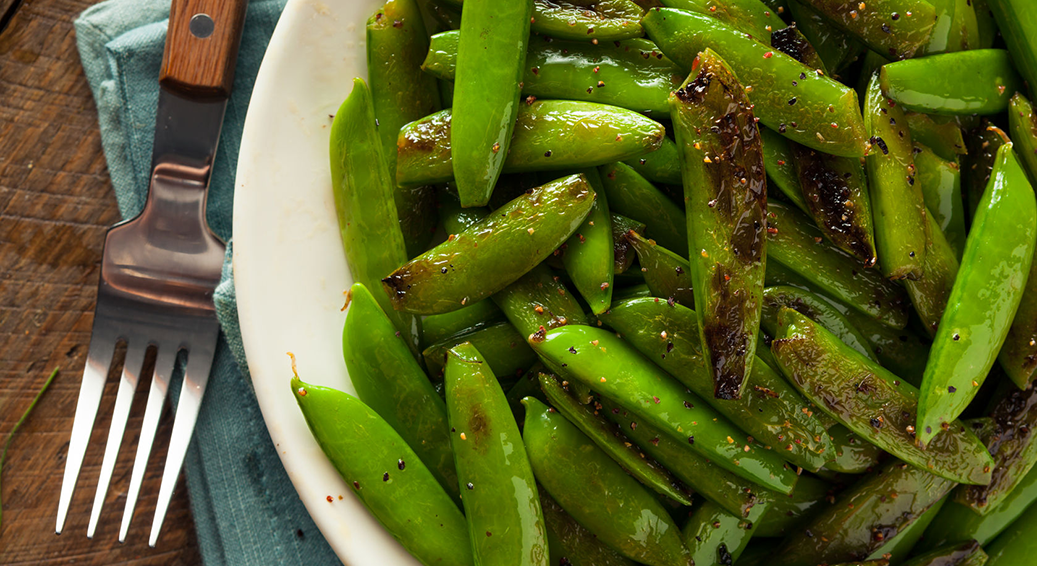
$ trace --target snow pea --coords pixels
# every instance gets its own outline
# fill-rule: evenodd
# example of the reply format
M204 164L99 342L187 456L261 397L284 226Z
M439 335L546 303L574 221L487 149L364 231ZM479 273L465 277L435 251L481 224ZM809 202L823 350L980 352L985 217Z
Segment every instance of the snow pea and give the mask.
M880 88L878 75L873 75L868 85L865 101L865 122L870 141L870 151L866 158L880 266L884 275L891 279L916 279L921 276L924 261L926 238L925 204L920 184L916 182L912 138L902 107L888 98Z
M632 231L639 235L643 235L647 226L643 223L612 212L611 221L614 250L614 269L615 275L621 275L633 264L636 254L630 244L625 237L627 233ZM615 292L612 300L616 300Z
M716 19L727 25L747 34L756 40L766 45L770 45L772 33L786 27L785 24L771 8L759 0L661 0L666 7L699 13Z
M942 159L951 162L956 162L959 156L968 153L961 129L955 121L942 118L939 122L927 114L912 112L905 113L913 141L929 149Z
M368 20L366 25L368 74L377 128L388 169L394 179L396 168L396 140L399 129L406 124L442 108L435 78L421 72L420 66L429 44L420 9L415 0L389 0ZM436 224L434 188L428 186L395 188L394 197L408 257L414 257L426 249Z
M423 321L423 344L427 347L456 334L469 332L504 320L504 315L491 300L485 299L474 304L466 306L461 309L447 313L425 317Z
M996 21L996 29L1000 31L1011 54L1015 66L1032 89L1037 88L1037 5L1028 0L984 0L983 4L987 5ZM977 12L982 8L977 4Z
M986 566L1014 566L1031 562L1037 550L1037 537L1033 537L1037 524L1037 505L1032 505L1022 514L986 548L989 559Z
M801 0L819 12L832 24L855 37L882 55L895 59L906 59L912 57L921 48L929 44L936 17L936 11L930 2L911 0L873 0L857 3L840 0Z
M517 198L480 221L473 224L450 240L432 249L395 270L381 281L396 310L428 314L436 314L452 311L490 296L516 280L546 258L578 228L587 215L596 197L584 176L574 175L553 181Z
M393 184L384 158L375 120L372 98L367 83L358 78L353 81L353 90L340 107L332 124L330 139L331 173L333 192L340 233L348 266L353 280L362 283L369 289L377 289L381 278L407 261L408 256L395 205ZM394 311L390 298L379 292L375 297L416 358L420 352L421 320L413 314Z
M918 417L919 440L924 444L938 434L942 426L957 417L975 396L988 373L1006 336L1025 289L1026 279L1032 265L1037 237L1037 202L1032 188L1013 151L1011 142L999 148L991 179L984 193L967 239L960 270L952 288L945 312L936 333L921 389Z
M637 173L649 181L656 183L663 183L671 185L680 185L682 181L677 147L674 141L664 136L659 146L656 150L636 158L622 160L625 164L629 166Z
M563 245L562 262L576 289L588 304L592 313L597 314L606 310L611 305L614 282L614 247L609 206L606 194L602 187L602 180L596 168L589 168L580 173L586 177L596 196L589 212L584 221Z
M694 307L694 299L690 265L684 258L635 233L624 236L637 253L640 267L646 282L653 296L692 308Z
M446 491L455 498L459 495L453 457L449 439L446 408L432 384L370 292L362 283L355 283L350 290L351 299L347 312L342 338L343 354L351 382L359 399L376 412L410 445Z
M990 480L993 461L981 442L957 420L949 424L945 432L924 448L917 444L914 423L919 393L917 389L855 351L819 325L791 309L783 309L779 315L779 334L772 343L772 350L783 372L804 396L833 418L871 443L916 467L956 482L972 484L986 484Z
M662 125L635 112L603 104L563 100L551 100L520 104L509 153L500 152L504 173L534 171L569 170L595 166L640 155L656 149L665 135ZM450 181L454 174L453 168L451 132L452 110L445 110L405 126L400 132L398 143L397 184L407 186Z
M774 566L812 566L816 564L865 559L917 520L922 514L946 495L954 485L953 481L939 477L899 461L894 460L841 493L834 504L821 512L801 531L792 534L775 554Z
M830 24L827 19L808 5L797 1L790 1L789 6L792 20L814 48L828 71L838 74L868 50L865 46L853 36Z
M967 200L967 208L966 219L970 227L979 207L979 203L989 183L998 152L1001 146L1007 143L1011 143L1007 134L999 128L988 123L972 131L967 138L968 153L963 164L963 192Z
M871 360L878 361L877 357L866 339L843 314L821 298L808 291L789 286L772 286L764 289L762 297L763 304L761 322L761 328L773 337L778 333L778 314L781 308L791 308L810 318L837 336L841 341Z
M791 142L769 128L760 128L766 174L772 186L777 186L782 195L803 211L810 214L809 210L803 197L802 189L800 185L794 157L790 146Z
M889 560L891 565L899 565L910 555L929 526L945 505L949 498L945 496L934 504L920 516L881 547L873 552L868 558L873 559L885 558Z
M528 397L522 401L527 410L523 435L534 473L547 493L570 515L602 541L629 558L651 566L692 565L689 554L680 539L680 532L658 499L626 472L603 451L566 419L536 399Z
M963 252L966 235L964 204L962 200L960 167L957 160L948 161L935 154L930 148L915 145L916 180L921 186L928 216L933 220L954 252L956 259L960 259Z
M1012 65L1007 50L983 49L933 55L923 59L899 61L884 65L879 73L882 91L905 108L912 111L946 115L961 114L973 114L988 115L1002 112L1007 108L1010 97L1024 86Z
M525 341L540 328L550 329L572 323L583 324L586 319L583 310L564 285L545 265L541 264L491 297Z
M931 54L948 52L963 51L969 49L979 49L979 27L974 9L972 5L972 0L928 0L936 10L936 21L933 27L929 42L919 50L920 54Z
M771 37L771 45L796 60L811 68L818 69L828 75L828 70L820 56L803 33L799 31L795 25L790 25L775 31Z
M706 501L695 509L688 521L682 529L682 537L696 564L731 564L739 558L756 530L757 523L750 522L741 517L730 513L714 503Z
M797 476L775 452L765 450L763 446L746 440L746 435L696 395L689 392L661 369L640 355L633 347L609 332L595 327L570 325L548 331L543 341L533 342L534 348L540 356L559 367L563 378L582 383L615 402L679 442L687 442L692 449L724 469L775 491L790 493Z
M903 566L982 566L987 562L988 557L981 547L979 543L973 540L938 549L913 558Z
M928 226L926 232L927 239L925 256L920 277L916 280L905 280L905 285L912 303L923 325L931 336L935 336L938 327L947 305L959 268L959 264L956 252L950 245L932 213L928 209L926 219Z
M354 493L371 513L404 548L425 565L474 566L466 520L452 498L440 485L422 461L393 428L373 410L351 395L334 389L303 383L297 376L291 380L291 390L316 441L344 480L353 487Z
M765 446L773 446L776 452L798 466L815 471L825 464L832 452L833 446L821 423L802 411L809 404L791 386L770 368L757 360L747 380L747 394L737 400L718 400L710 395L712 384L705 369L698 340L697 320L693 311L680 305L672 305L650 298L629 300L618 304L599 318L648 359L652 360L717 411Z
M547 529L551 565L568 564L574 566L635 566L635 563L603 543L592 533L582 526L542 489L539 489L541 504Z
M611 210L644 223L646 235L660 244L686 258L688 251L687 221L684 211L631 167L621 162L600 166L604 191L607 195Z
M783 53L751 39L744 34L707 16L690 12L664 8L649 11L643 20L644 29L666 56L689 71L698 53L708 48L717 52L730 66L742 85L752 88L749 97L755 106L753 111L762 123L792 140L817 150L841 156L860 157L865 154L865 131L855 91L817 72Z
M463 343L449 350L445 373L446 405L458 480L462 488L464 506L475 564L489 566L508 563L520 566L548 566L548 552L545 527L536 484L523 441L506 399L486 361L472 343Z
M907 324L907 295L901 287L886 280L873 269L867 269L855 259L822 239L820 230L814 227L806 216L789 206L778 202L770 202L768 206L768 264L776 263L806 280L831 296L845 302L850 306L890 327L901 328Z
M752 108L742 86L726 63L712 50L706 49L691 67L698 69L671 96L671 111L681 164L688 229L691 272L704 358L714 384L714 395L720 399L736 399L741 396L746 378L751 372L759 323L766 255L766 184L760 136Z
M757 524L754 536L759 537L782 537L826 507L828 493L833 489L831 485L810 475L802 475L791 495L775 497L770 503L768 510Z
M515 327L507 322L500 322L472 329L448 337L426 348L423 353L430 377L436 381L440 380L449 357L449 350L460 344L469 342L479 349L486 360L489 369L499 376L503 384L510 387L518 376L537 361L536 355L528 346L524 336L517 331Z
M523 76L534 0L521 0L500 4L492 0L469 0L463 6L452 107L458 109L452 120L450 140L454 174L462 207L486 206L508 154L519 106L520 83Z
M864 440L841 424L835 424L827 430L834 447L833 458L825 464L826 469L839 473L850 474L862 474L871 471L879 462L884 452L874 445Z

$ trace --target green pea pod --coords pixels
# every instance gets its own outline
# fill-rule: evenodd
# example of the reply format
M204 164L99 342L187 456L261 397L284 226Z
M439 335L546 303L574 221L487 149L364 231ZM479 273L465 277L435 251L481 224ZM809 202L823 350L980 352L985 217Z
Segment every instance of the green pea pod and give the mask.
M935 335L941 319L948 304L948 300L959 269L959 264L955 251L949 244L932 213L927 210L927 239L926 252L921 275L917 280L905 280L905 286L921 322L931 336Z
M989 5L989 0L972 0L977 21L978 33L978 44L973 48L984 49L992 47L1000 33L999 29Z
M979 208L979 204L988 185L997 159L998 151L1003 144L1011 143L1008 135L1001 129L989 123L985 123L967 135L967 143L968 153L962 167L963 173L963 192L967 200L967 208L966 219L970 226Z
M698 340L697 321L694 312L679 305L670 306L654 299L635 299L617 304L600 319L642 354L675 377L694 394L701 396L713 408L765 446L773 446L776 452L798 466L815 471L829 459L833 447L820 422L803 412L808 403L784 380L765 364L755 365L747 380L747 394L737 400L718 400L710 395L712 384L705 369Z
M707 48L715 51L730 66L742 85L751 86L750 98L754 105L753 111L762 123L792 140L823 152L850 157L862 157L865 153L865 130L855 92L832 79L816 72L787 55L749 38L744 34L709 17L699 14L664 8L649 11L642 22L647 33L670 59L686 69L692 69L695 58Z
M766 174L772 185L777 187L786 198L803 211L809 214L810 212L804 199L802 189L800 185L794 157L790 146L791 142L769 128L760 128Z
M797 1L792 1L788 3L792 20L814 48L827 69L834 73L839 73L851 64L864 53L868 52L867 47L853 36L830 24L827 19L808 5Z
M771 37L771 45L796 60L811 68L818 69L828 75L828 70L820 56L808 39L796 26L790 25L774 31Z
M885 558L895 565L902 563L912 552L928 527L946 504L949 498L945 497L938 501L905 528L901 530L896 535L877 550L872 553L868 558L875 559Z
M614 271L615 275L620 275L626 272L632 265L636 255L632 247L625 237L627 233L632 231L639 235L644 235L646 224L618 214L611 213L611 224L613 237ZM612 300L616 300L615 292Z
M778 314L781 308L791 308L810 318L831 332L847 345L873 361L879 360L866 339L845 316L823 299L807 291L789 286L772 286L764 289L761 323L761 328L773 337L778 333Z
M646 283L617 289L617 291L614 295L614 302L618 302L635 298L648 298L652 296L651 292Z
M835 563L867 557L918 519L922 514L946 495L953 486L954 482L894 460L840 494L835 504L821 512L803 529L792 534L775 554L774 566L812 566L823 563Z
M989 115L1002 112L1007 108L1010 97L1024 85L1013 68L1007 51L996 49L983 49L933 55L921 59L900 61L884 65L880 72L880 84L884 93L908 110L942 115L971 114Z
M963 137L961 128L952 120L941 119L941 121L934 120L930 115L913 112L905 113L913 141L929 149L945 161L956 162L959 156L967 153L966 145Z
M752 539L742 555L737 565L740 566L768 566L773 554L779 545L780 541L775 539L765 539L757 536ZM789 3L795 4L794 0Z
M1007 143L999 149L991 180L981 200L967 240L961 266L935 337L921 389L918 418L919 439L924 445L939 432L942 425L956 418L975 396L993 364L1018 308L1032 264L1037 240L1037 205L1033 190L1012 149L1012 143Z
M642 273L653 296L684 305L690 308L694 308L694 297L690 266L684 258L635 233L629 234L625 237L637 254Z
M803 395L836 420L871 443L912 465L956 482L972 484L987 484L990 480L993 461L981 442L957 420L948 424L947 430L924 449L916 442L914 424L919 393L917 389L861 355L820 326L792 309L783 309L779 316L780 333L772 343L772 350L783 372Z
M544 522L537 488L524 444L505 397L486 361L472 343L463 343L449 351L445 375L447 411L458 479L463 489L463 501L475 563L488 566L503 564L547 566L549 557Z
M438 215L443 228L446 234L459 234L468 227L489 215L490 209L483 207L462 208L456 196L444 190L440 192Z
M893 329L855 310L842 307L846 310L841 311L856 328L862 332L875 352L880 363L895 374L916 387L920 386L930 348L929 343L910 329Z
M989 558L986 566L1014 566L1030 562L1037 551L1037 537L1032 536L1037 527L1037 505L1032 505L1022 514L1000 535L985 548Z
M466 521L450 495L445 491L415 453L391 426L357 398L337 390L304 383L296 376L291 381L292 392L316 441L344 480L353 486L355 495L396 540L424 565L474 566Z
M681 542L679 531L660 502L644 487L628 474L603 451L566 419L532 397L522 400L527 410L523 435L534 473L542 486L573 518L607 544L628 558L653 566L692 565L688 551Z
M930 54L961 51L969 49L979 49L979 27L974 9L972 5L972 0L929 0L936 10L936 21L933 27L929 43L920 49L920 54Z
M751 106L741 85L728 66L716 53L708 49L699 55L697 69L671 97L671 113L680 154L688 227L691 272L705 360L714 384L714 395L720 399L736 399L741 396L746 378L751 372L760 317L760 297L763 287L766 247L766 185L760 137Z
M990 9L996 21L996 29L1000 31L1011 54L1015 66L1032 89L1037 85L1037 5L1027 0L986 0L981 3ZM977 15L982 8L977 4Z
M520 104L509 152L499 151L505 173L534 171L570 170L596 166L650 152L658 147L665 133L661 124L632 111L601 104L562 100L551 100ZM398 138L397 182L401 187L449 181L454 176L452 155L451 110L445 110L404 126Z
M903 109L885 95L879 86L878 75L873 75L867 88L865 103L865 121L871 146L866 160L869 180L880 265L884 274L891 279L916 279L921 276L924 261L926 238L925 204L920 184L916 183L912 140Z
M533 366L528 369L511 388L507 390L506 397L512 412L521 427L524 417L524 409L521 401L526 397L534 397L546 403L547 399L540 386L539 381L539 374L545 371L545 366L540 362L536 362ZM539 490L542 496L543 490Z
M834 446L833 459L826 463L825 467L829 470L846 474L861 474L872 471L878 464L884 452L879 448L861 438L843 425L837 424L827 430Z
M377 288L379 280L387 273L405 263L408 257L393 198L393 184L383 156L375 120L371 94L365 82L358 78L350 95L341 105L333 121L330 139L331 173L336 211L347 262L353 279L369 288ZM376 298L415 356L420 352L421 324L419 317L395 311L388 297L379 293Z
M447 492L454 497L458 496L457 478L449 439L446 409L435 389L367 288L361 283L355 283L350 290L351 299L347 313L342 338L343 353L350 380L360 400L380 415L414 450Z
M680 255L686 257L688 252L687 220L684 211L631 167L621 162L606 165L599 168L601 174L604 191L607 195L611 210L644 223L647 236Z
M585 323L585 315L579 304L568 291L563 283L558 280L546 266L539 265L515 282L493 296L493 300L500 308L508 319L526 340L541 327L548 329L572 323L581 324Z
M389 171L394 177L396 169L396 140L399 129L406 124L442 108L435 78L421 72L420 65L430 44L418 4L415 0L389 0L366 22L368 74L378 132ZM428 186L408 188L395 188L394 197L408 257L416 256L426 249L436 224L434 188Z
M470 0L463 5L453 101L453 106L459 110L452 121L450 140L452 157L456 157L454 171L462 207L484 206L488 202L495 184L504 167L516 122L520 90L519 84L522 80L533 9L533 0L521 0L500 5L492 0Z
M892 328L903 328L907 322L907 295L901 287L886 280L874 270L866 268L852 257L822 239L821 233L805 215L782 203L772 202L768 204L768 273L773 271L770 264L777 263L783 268L808 281L822 291L846 303L855 309Z
M733 515L714 503L707 501L696 508L682 530L683 540L690 551L696 564L731 564L740 557L757 528L757 523L750 522L737 515Z
M417 257L391 273L381 282L395 309L406 312L437 314L452 311L490 296L516 280L546 258L576 230L586 217L596 197L584 176L575 175L553 181L517 198L480 221L473 224L450 240Z
M634 562L620 554L597 539L595 535L582 526L542 489L539 489L541 504L547 529L550 555L550 561L552 565L570 564L574 566L635 566Z
M686 506L692 506L691 491L659 463L647 458L610 422L600 415L598 411L570 396L554 376L540 374L539 381L550 404L630 474L651 490Z
M826 507L828 494L833 489L829 483L808 475L800 476L792 495L776 497L770 502L768 511L757 524L754 536L759 537L782 537L796 529L805 521L809 519Z
M562 262L576 289L588 304L592 313L596 314L607 310L612 301L614 270L614 246L608 200L602 186L602 180L595 167L582 172L595 192L596 198L584 222L566 242L562 256Z
M703 401L638 353L634 348L611 333L596 327L570 325L549 331L543 340L532 344L540 356L559 367L563 378L582 383L617 403L679 442L687 442L690 448L719 466L744 478L776 491L789 494L797 477L776 452L768 451L756 443L746 441L746 435Z
M639 21L644 12L637 4L629 0L601 0L593 3L577 0L568 1L540 0L535 3L533 29L542 35L564 39L591 41L611 41L639 37L644 33Z
M929 44L936 17L935 9L930 3L911 0L873 0L866 2L855 3L838 0L804 0L832 24L855 37L882 55L895 59L911 58L920 49Z
M772 33L787 26L771 8L759 0L727 0L723 2L717 2L713 0L663 0L662 2L666 7L699 13L716 19L731 27L748 34L758 41L766 45L770 45Z
M682 181L677 147L674 141L664 136L659 147L654 151L647 153L635 158L623 160L625 164L629 166L637 173L649 181L656 183L663 183L671 185L680 185Z
M460 344L469 342L479 349L487 362L488 366L501 380L506 386L510 386L519 375L536 362L537 356L527 345L525 337L517 331L515 327L507 322L494 323L450 336L428 347L423 353L429 375L437 382L442 375L449 357L449 350Z
M979 543L973 540L938 549L913 558L903 566L982 566L987 563L988 557L981 547Z
M490 300L485 299L476 303L448 313L428 316L423 321L423 343L427 346L434 344L456 334L466 333L504 320L503 312Z
M963 252L966 236L964 204L962 200L960 167L957 160L948 161L938 156L929 148L916 145L915 163L917 172L916 181L920 184L927 209L927 216L933 220L929 226L935 225L943 235L953 251L957 261Z

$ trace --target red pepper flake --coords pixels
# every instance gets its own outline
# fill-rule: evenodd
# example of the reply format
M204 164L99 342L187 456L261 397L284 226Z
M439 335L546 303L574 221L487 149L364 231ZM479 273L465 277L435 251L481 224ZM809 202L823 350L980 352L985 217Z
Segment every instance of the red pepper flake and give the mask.
M596 87L601 88L605 86L605 84L604 82L599 80Z
M403 22L400 20L394 20L393 25L394 28L402 28L403 26Z
M767 51L769 52L765 52L763 56L766 59L768 59L772 57L773 56L773 52L771 51Z
M599 66L595 66L593 70L594 73L598 73L599 71Z
M787 163L783 160L778 160L777 163L779 166L783 166Z
M333 502L334 500L334 498L330 495L329 494L326 498L327 501L329 502Z
M358 481L353 481L353 483L354 489L358 490L360 489L360 485Z
M774 235L778 234L778 229L773 227L768 227L767 230L768 234Z
M653 399L656 404L658 404L660 403L660 399L658 397L654 396L653 395Z
M525 101L527 105L531 105L536 101L536 97L532 95L526 97Z
M499 142L495 142L492 147L492 151L494 154L498 153L500 149L500 145Z

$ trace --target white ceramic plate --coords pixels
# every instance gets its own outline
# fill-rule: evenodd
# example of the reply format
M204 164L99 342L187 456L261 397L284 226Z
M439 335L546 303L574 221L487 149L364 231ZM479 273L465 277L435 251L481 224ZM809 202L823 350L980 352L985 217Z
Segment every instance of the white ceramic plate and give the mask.
M297 355L299 375L306 381L353 392L341 354L344 292L352 282L341 248L333 202L328 157L331 116L350 91L353 77L366 77L365 22L382 0L290 0L280 19L259 72L243 132L237 172L234 215L234 265L239 315L243 340L256 395L271 436L291 480L315 522L342 561L351 566L419 566L361 505L313 440L288 386L292 370L286 351Z

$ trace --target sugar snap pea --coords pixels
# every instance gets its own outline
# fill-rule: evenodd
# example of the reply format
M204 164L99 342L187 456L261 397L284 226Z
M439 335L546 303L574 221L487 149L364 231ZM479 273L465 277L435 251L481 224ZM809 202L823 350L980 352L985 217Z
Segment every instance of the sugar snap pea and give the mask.
M880 82L883 92L902 106L912 111L936 114L995 114L1005 110L1012 95L1023 87L1023 83L1013 68L1007 50L985 49L940 54L914 60L897 61L883 66L880 72Z
M714 503L707 501L696 508L682 530L682 537L692 556L695 564L731 564L739 558L756 530L757 524L730 513Z
M623 162L644 178L652 182L673 185L680 185L682 181L677 147L674 141L664 136L658 149L635 158L623 160Z
M983 0L982 4L976 6L978 16L983 6L988 7L996 21L995 36L998 29L1000 31L1012 55L1012 61L1032 90L1037 87L1037 5L1027 0Z
M449 350L460 344L468 342L478 348L490 368L501 380L502 384L509 387L514 383L515 379L536 362L537 356L527 345L524 337L509 322L499 322L467 330L461 333L450 336L424 349L423 355L430 376L437 382L442 375L449 357Z
M439 219L446 234L458 234L471 225L488 216L491 210L486 207L477 207L463 208L455 195L451 194L446 190L441 190L439 196Z
M828 71L838 74L850 65L864 53L868 51L867 47L853 36L837 27L830 24L827 19L809 5L794 0L789 2L789 10L793 21L817 52Z
M562 39L611 41L641 36L643 32L639 23L643 10L635 3L629 0L601 0L594 2L583 0L534 0L531 22L531 30L540 34ZM463 6L462 0L445 0L445 3L458 8Z
M827 68L820 56L804 34L794 25L790 25L781 29L775 30L771 37L771 46L781 51L807 66L816 69L820 69L823 73L828 74Z
M884 452L879 448L864 440L852 431L840 424L835 424L827 430L832 441L834 450L833 458L826 463L825 468L838 473L851 474L862 474L870 471L877 466Z
M446 404L458 480L464 486L462 499L468 524L472 550L477 565L515 564L521 566L547 566L549 560L545 527L537 488L523 441L506 399L486 361L471 343L463 343L449 350L445 373Z
M653 566L692 565L688 551L681 542L679 530L657 499L571 423L536 399L528 397L522 401L527 410L523 435L534 472L544 489L567 512L602 541L629 558Z
M783 309L779 315L779 334L772 343L772 350L783 372L803 395L836 420L868 441L913 465L953 481L971 484L987 484L990 480L993 461L981 442L957 420L948 424L947 430L924 449L917 444L914 423L919 393L917 389L861 355L820 326L792 309Z
M776 497L770 502L768 510L756 526L754 537L781 537L790 532L805 521L820 512L827 504L827 498L833 487L828 483L809 475L802 475L798 481L793 493L789 495Z
M476 303L451 312L425 317L423 321L423 343L426 348L453 335L470 332L479 328L503 321L504 315L491 300L485 299Z
M525 341L541 327L548 329L572 323L581 324L585 322L584 312L563 283L545 265L538 265L525 275L493 296L492 300L496 303Z
M635 566L634 562L620 554L597 539L595 535L582 526L542 489L539 489L541 504L547 529L550 555L552 565L569 564L573 566Z
M545 371L545 366L539 361L527 370L511 388L507 390L506 397L512 412L521 427L524 419L524 408L521 401L526 397L534 397L546 403L546 396L540 387L539 380L539 374ZM539 493L544 494L542 488Z
M714 395L721 399L736 399L740 397L754 359L766 254L766 185L760 137L752 109L742 86L726 63L713 51L706 49L691 67L697 68L671 97L671 111L680 157L687 215L691 272L704 358L714 384Z
M932 213L927 210L926 251L921 274L917 280L905 280L905 286L916 312L925 328L931 336L935 335L941 319L948 304L948 300L959 269L959 262L955 251L950 245L936 221Z
M808 291L789 286L772 286L764 289L761 328L773 337L778 333L778 314L781 308L791 308L810 318L834 334L847 345L873 361L878 360L866 338L853 326L851 322L828 302Z
M840 0L803 0L837 27L851 34L874 50L885 56L895 59L904 59L912 57L921 48L929 43L936 17L935 9L930 3L910 0L875 0L857 3Z
M986 547L986 552L990 556L986 566L1013 566L1019 564L1025 564L1032 559L1037 550L1037 537L1032 536L1037 525L1037 505L1032 505L1015 520L1005 531Z
M611 221L614 250L614 269L615 275L621 275L633 264L636 254L626 238L626 234L632 231L639 235L644 235L646 224L612 212ZM614 293L613 300L616 298Z
M919 441L926 443L940 432L941 427L957 417L975 396L985 379L1006 336L1021 299L1032 263L1037 239L1037 201L1032 188L1013 151L1011 142L999 148L991 179L982 198L967 239L963 258L935 337L921 389L918 417Z
M963 164L963 192L967 200L967 208L966 219L971 228L972 221L979 207L979 203L989 183L997 157L998 151L1003 144L1010 143L1009 136L1001 129L991 124L985 122L969 134L967 142L968 153Z
M800 185L794 157L790 146L791 142L769 128L760 128L766 174L772 186L777 186L783 196L800 209L809 214L810 212L803 197L802 189Z
M979 27L971 0L928 0L936 10L936 21L933 27L929 42L919 50L921 54L928 54L961 51L969 49L979 49Z
M551 100L519 105L510 151L499 153L503 160L503 172L569 170L595 166L647 153L658 147L665 133L662 125L635 112L608 105L577 101ZM445 110L404 126L398 139L397 183L402 186L444 182L453 178L452 110Z
M726 0L722 2L715 0L662 0L663 4L668 7L694 12L712 17L724 23L749 35L758 41L766 45L770 45L772 33L785 27L784 23L771 8L759 0Z
M947 503L949 498L945 496L934 504L920 516L899 532L891 539L869 556L872 559L884 558L889 560L891 564L900 564L912 553L918 542L923 536L927 528Z
M684 211L631 167L621 162L617 162L599 167L605 194L606 192L611 210L644 223L646 227L645 235L678 254L686 257L688 249L687 221Z
M967 541L931 551L922 555L913 558L903 566L982 566L989 560L987 555L976 541Z
M958 156L968 153L961 129L955 121L942 117L938 120L927 114L912 112L905 113L913 141L929 149L942 159L953 162L957 160Z
M607 309L611 303L614 286L614 247L609 206L606 194L602 187L602 180L596 168L590 168L582 172L595 192L596 198L585 220L563 246L562 262L576 289L588 304L592 313L597 314Z
M694 308L694 297L690 266L684 258L635 233L624 236L637 253L639 264L646 283L653 296L684 305L689 308Z
M353 486L354 493L391 535L416 558L427 566L440 565L474 566L465 517L416 454L389 424L357 398L337 390L304 383L296 376L291 382L291 390L315 439L344 480Z
M914 162L917 170L916 182L920 183L928 215L943 234L948 243L954 251L956 260L960 258L963 252L966 235L964 204L962 200L960 167L957 160L948 161L935 154L930 148L916 145Z

